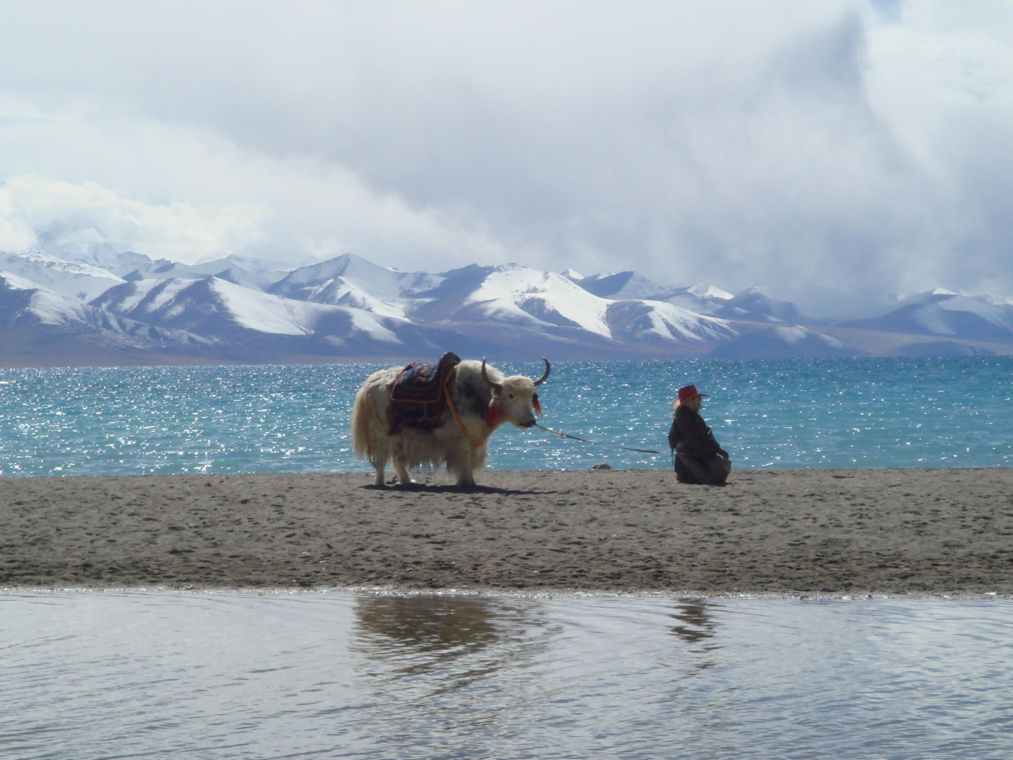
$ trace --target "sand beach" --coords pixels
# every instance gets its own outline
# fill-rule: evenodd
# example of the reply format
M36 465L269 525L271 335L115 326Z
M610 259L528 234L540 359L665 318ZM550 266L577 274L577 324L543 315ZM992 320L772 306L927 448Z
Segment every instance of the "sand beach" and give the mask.
M288 474L0 479L0 587L328 588L333 587L395 587L405 589L815 594L1013 594L1013 469L736 471L725 488L679 485L669 471L484 472L475 491L456 490L445 472L422 474L419 486L374 488L369 474Z

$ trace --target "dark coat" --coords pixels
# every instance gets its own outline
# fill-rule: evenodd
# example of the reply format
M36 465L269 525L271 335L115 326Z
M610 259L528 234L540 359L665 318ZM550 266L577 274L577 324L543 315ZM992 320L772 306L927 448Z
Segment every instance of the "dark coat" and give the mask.
M669 433L669 441L671 448L675 449L677 455L688 456L701 461L717 455L728 457L727 453L716 441L710 428L705 422L700 414L685 405L680 405L676 410L672 426Z

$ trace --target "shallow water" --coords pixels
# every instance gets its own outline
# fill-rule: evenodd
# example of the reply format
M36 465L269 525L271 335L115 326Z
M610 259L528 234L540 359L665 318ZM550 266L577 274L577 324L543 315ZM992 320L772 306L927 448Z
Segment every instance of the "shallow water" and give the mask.
M799 757L1008 757L1013 744L1009 695L1013 693L1012 600L900 599L831 600L639 597L406 596L340 591L297 594L131 592L9 592L0 596L0 756L20 758L204 757L214 758L341 757Z
M679 385L692 381L711 395L703 414L738 468L863 467L1013 467L1013 356L975 359L908 359L749 361L557 362L541 394L546 426L593 441L585 444L537 430L523 431L507 427L496 433L488 462L491 469L586 469L603 462L622 469L671 467L666 437L671 418L671 403ZM378 364L324 366L187 367L51 369L0 369L0 476L365 471L369 466L352 455L349 429L350 407L356 388ZM508 373L542 372L541 362L499 365Z

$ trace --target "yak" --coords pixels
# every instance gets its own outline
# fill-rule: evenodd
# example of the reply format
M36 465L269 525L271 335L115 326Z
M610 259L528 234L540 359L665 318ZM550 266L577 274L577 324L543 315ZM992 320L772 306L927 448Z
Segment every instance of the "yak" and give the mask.
M548 379L551 369L549 361L543 358L544 372L537 381L522 375L508 377L484 360L459 360L452 354L454 362L442 387L442 403L425 425L406 425L396 431L392 425L397 410L394 405L394 385L407 369L396 367L376 371L367 378L356 394L351 415L351 428L355 455L368 459L376 470L375 486L384 486L384 469L390 459L400 484L413 483L408 468L446 463L447 469L455 476L458 487L470 488L475 486L475 473L485 466L489 436L501 425L508 422L521 429L532 428L541 412L537 388Z

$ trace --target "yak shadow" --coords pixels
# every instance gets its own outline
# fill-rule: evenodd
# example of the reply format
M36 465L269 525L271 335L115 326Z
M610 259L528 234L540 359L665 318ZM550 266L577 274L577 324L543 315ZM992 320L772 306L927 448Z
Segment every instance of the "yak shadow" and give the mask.
M453 484L437 484L412 483L408 484L386 484L382 486L372 484L361 486L365 489L395 493L402 492L428 494L467 494L524 495L549 495L558 494L560 491L536 489L513 489L479 485L464 487Z

